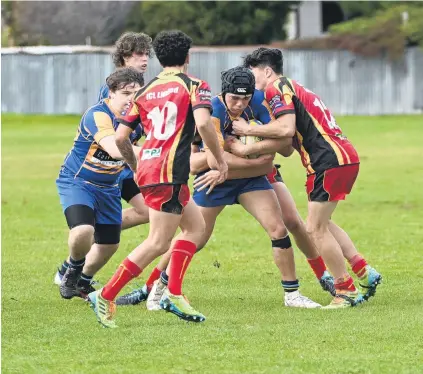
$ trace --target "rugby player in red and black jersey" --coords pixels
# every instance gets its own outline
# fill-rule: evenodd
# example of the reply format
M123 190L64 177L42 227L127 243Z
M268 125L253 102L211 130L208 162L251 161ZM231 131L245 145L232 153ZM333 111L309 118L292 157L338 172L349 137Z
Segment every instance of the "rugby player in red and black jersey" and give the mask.
M382 277L376 270L368 265L366 261L358 252L348 235L330 219L339 201L344 199L351 191L359 171L359 157L354 147L342 132L331 113L317 95L293 80L283 76L283 59L281 50L268 48L259 48L245 57L244 65L251 69L255 76L257 89L262 89L276 119L265 126L248 126L246 122L241 120L232 122L235 134L272 138L293 138L293 146L300 153L302 162L307 171L307 179L306 188L309 200L308 207L307 228L335 279L336 296L326 308L340 308L353 306L374 295L377 286L381 281ZM348 260L354 273L358 276L361 292L356 289L353 281L346 268L343 256Z
M122 124L118 127L116 142L127 163L136 174L136 179L149 209L150 229L148 238L130 253L103 289L90 294L89 298L99 322L106 327L116 327L113 317L115 312L114 300L119 292L129 281L138 276L154 259L168 251L176 231L180 226L181 232L172 244L168 287L161 300L161 307L188 321L201 322L205 320L204 316L192 308L182 293L182 283L184 275L202 237L205 229L205 223L200 211L190 196L190 192L187 183L189 178L191 145L196 128L215 159L214 170L209 171L209 192L216 185L225 181L228 169L211 118L211 92L208 83L186 74L192 40L181 31L163 31L157 35L153 42L154 51L163 68L162 72L139 91L125 116L119 120ZM129 136L141 119L147 136L139 155L134 154Z

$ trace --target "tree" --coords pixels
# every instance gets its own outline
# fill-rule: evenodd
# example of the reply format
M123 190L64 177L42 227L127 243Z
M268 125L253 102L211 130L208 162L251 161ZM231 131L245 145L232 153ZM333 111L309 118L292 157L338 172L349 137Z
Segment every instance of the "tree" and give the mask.
M195 2L191 1L165 2L157 1L153 2L147 1L136 5L127 25L129 29L136 31L143 31L154 37L160 31L164 29L179 29L185 32L193 38L194 44L199 45L230 45L263 44L268 43L274 39L285 39L285 33L283 28L290 7L298 2L293 1L281 2L266 2L254 1L248 2L226 1L206 1Z
M348 49L356 53L366 55L374 55L385 53L392 59L396 59L401 57L407 44L418 44L423 46L423 3L419 2L398 2L342 2L341 6L348 12L355 13L360 12L363 16L346 22L334 25L330 28L330 32L341 43L341 47Z

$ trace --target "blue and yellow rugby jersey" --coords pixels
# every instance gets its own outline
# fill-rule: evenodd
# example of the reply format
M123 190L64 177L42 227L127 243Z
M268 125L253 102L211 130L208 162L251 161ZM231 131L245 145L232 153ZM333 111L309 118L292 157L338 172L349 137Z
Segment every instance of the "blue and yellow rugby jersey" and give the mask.
M124 161L114 159L98 144L102 139L108 136L114 135L115 131L119 124L116 119L116 115L108 105L108 99L100 102L87 110L82 117L78 129L77 134L74 140L74 145L66 157L62 168L75 177L79 177L91 183L106 186L116 185L119 175L125 166Z
M212 120L216 130L221 146L223 146L226 135L232 135L232 121L238 119L230 115L224 102L221 94L212 98L212 108L213 106ZM274 117L270 107L265 99L263 92L256 89L248 106L240 116L247 121L255 119L265 124L269 123Z
M137 127L131 134L130 137L132 144L136 144L143 134L143 128L140 123ZM100 89L100 91L98 97L98 102L100 102L103 100L108 99L109 95L109 89L106 83ZM126 113L122 113L123 116Z

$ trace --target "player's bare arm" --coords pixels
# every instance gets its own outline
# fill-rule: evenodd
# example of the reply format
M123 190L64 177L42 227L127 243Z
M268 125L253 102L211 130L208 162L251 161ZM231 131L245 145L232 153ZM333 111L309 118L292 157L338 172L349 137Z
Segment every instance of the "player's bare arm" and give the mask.
M290 157L294 151L295 150L293 146L292 145L292 140L290 144L283 147L278 151L279 154L285 157Z
M209 193L213 189L215 185L222 183L226 180L228 171L228 166L223 157L223 151L219 144L216 132L211 120L210 111L206 108L199 108L194 111L194 117L197 128L200 135L205 145L210 151L217 163L216 169L217 173L213 173L213 169L209 174L214 179L210 184Z
M249 126L245 120L241 118L237 120L233 121L232 125L234 134L239 135L251 136L255 136L267 138L291 138L295 135L296 129L296 119L295 114L291 113L282 115L268 124L264 126Z
M224 159L228 165L228 179L237 179L241 177L232 177L234 171L245 170L244 176L242 178L257 176L257 168L260 167L272 166L273 155L264 155L255 159L248 159L237 156L228 152L224 152ZM192 175L196 175L199 173L209 169L209 165L207 161L207 157L205 152L191 153L190 164L190 172ZM253 175L248 175L251 170ZM264 175L264 173L258 175ZM239 175L238 173L234 175Z
M228 137L227 143L231 153L240 157L246 157L250 155L254 155L273 154L280 151L286 147L292 144L292 138L272 139L265 139L259 142L253 144L245 145L241 141L234 137Z
M113 158L119 160L123 160L124 158L123 154L120 151L117 145L115 136L107 136L100 140L99 145ZM141 148L137 146L133 146L130 142L131 148L133 148L135 152L140 150Z
M124 159L131 169L131 170L135 172L137 168L137 159L134 152L134 148L138 153L141 148L132 145L129 137L132 131L132 128L122 124L116 129L115 142L117 147Z

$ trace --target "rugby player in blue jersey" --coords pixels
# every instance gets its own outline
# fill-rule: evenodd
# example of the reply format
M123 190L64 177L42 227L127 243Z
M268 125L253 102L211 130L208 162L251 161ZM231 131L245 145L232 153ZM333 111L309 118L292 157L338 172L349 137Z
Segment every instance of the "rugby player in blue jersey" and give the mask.
M149 59L153 54L152 41L151 37L144 33L126 32L119 37L115 44L115 49L112 55L113 62L116 68L130 67L142 73L147 70ZM126 164L124 170L120 176L121 197L133 207L124 209L122 215L122 229L124 230L141 224L148 223L148 209L145 204L139 189L133 178L133 173ZM131 139L134 144L141 138L143 131L140 124L132 134ZM109 91L106 84L100 90L98 101L100 101L108 97Z
M304 224L299 216L292 198L285 186L272 177L270 185L267 175L272 164L262 159L250 160L225 152L225 157L230 169L227 181L217 187L208 195L205 190L196 189L193 197L200 209L206 222L206 230L201 247L206 244L212 233L216 219L225 206L239 203L262 224L271 239L275 262L282 274L282 285L285 291L285 306L313 308L321 306L305 297L298 291L299 285L296 273L292 247L282 216L288 223L294 234L297 243L308 259L321 259L315 247L307 235ZM248 69L237 67L222 73L222 93L212 99L213 111L212 118L222 145L234 143L229 139L233 119L241 117L247 120L254 119L266 124L272 119L270 110L262 92L255 90L254 76ZM278 152L292 154L292 148L288 141L283 144L280 140L267 139L255 144L256 152L262 154ZM158 310L160 298L166 286L166 275L163 271L160 280L156 281L148 297L147 306L148 310ZM201 176L208 170L206 152L191 154L191 172L198 174L195 186L204 181ZM120 304L136 304L144 299L149 289L145 286L117 299ZM329 291L333 286L333 280L326 271L323 287ZM166 254L155 269L166 269L168 258ZM281 212L280 205L285 211ZM275 193L271 187L275 187Z
M141 73L145 72L148 66L149 59L153 54L151 37L144 33L126 32L119 37L116 42L112 57L116 70L126 67L130 67ZM148 209L145 205L144 200L133 178L133 173L126 164L124 169L121 173L119 179L119 183L121 190L121 198L132 206L122 211L122 230L130 228L141 224L148 223ZM54 283L60 285L62 277L69 265L68 258L62 264L57 271L54 278ZM131 141L135 146L144 132L140 124L131 135ZM106 82L101 88L98 97L98 102L109 98L109 87ZM97 260L101 263L101 256ZM95 256L95 253L88 256ZM157 277L150 282L152 283Z
M110 92L108 98L89 108L83 115L72 147L65 159L56 182L64 214L70 231L68 240L69 252L69 264L61 280L60 293L63 298L69 299L75 296L85 297L93 289L90 283L94 274L104 265L115 252L119 246L122 220L122 212L119 177L125 166L123 159L115 143L115 131L118 125L117 119L131 101L135 94L144 84L142 73L130 68L122 68L111 74L106 81ZM91 256L85 259L89 251ZM141 148L133 146L138 150Z

